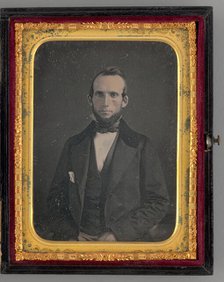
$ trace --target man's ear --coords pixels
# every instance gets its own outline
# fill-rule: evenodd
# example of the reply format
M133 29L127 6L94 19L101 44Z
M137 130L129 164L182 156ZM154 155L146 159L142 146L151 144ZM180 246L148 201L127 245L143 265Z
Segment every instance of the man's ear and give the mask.
M92 106L92 98L89 94L87 97L87 98L89 105Z
M128 104L129 99L127 95L126 94L123 98L122 104L122 108L125 108Z

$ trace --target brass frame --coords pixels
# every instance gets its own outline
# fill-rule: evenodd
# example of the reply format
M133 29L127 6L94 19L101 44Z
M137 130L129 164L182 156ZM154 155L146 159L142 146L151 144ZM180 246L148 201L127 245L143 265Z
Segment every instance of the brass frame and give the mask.
M197 256L197 216L196 212L197 204L196 200L197 190L197 134L196 111L196 30L195 21L183 23L151 23L147 22L135 23L94 22L60 23L15 23L16 35L15 34L16 79L15 116L15 192L15 247L16 261L31 260L95 261L156 260L172 260L176 259L195 260ZM39 46L45 42L58 40L78 40L153 41L163 42L171 46L176 52L178 64L178 103L177 142L177 200L176 227L171 237L161 242L145 243L130 242L124 243L116 242L116 244L104 242L90 243L49 241L41 238L36 234L33 225L33 99L34 56ZM186 122L190 120L190 128L185 127Z

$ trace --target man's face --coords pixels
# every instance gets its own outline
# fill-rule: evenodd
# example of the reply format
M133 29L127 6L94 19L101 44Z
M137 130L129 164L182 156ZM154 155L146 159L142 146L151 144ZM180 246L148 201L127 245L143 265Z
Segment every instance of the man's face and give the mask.
M91 101L91 103L93 107L95 112L103 119L107 119L120 112L122 108L126 107L126 106L128 102L128 97L126 96L123 97L122 95L125 85L125 83L123 79L118 75L110 75L106 76L98 76L95 80L93 84L93 95Z

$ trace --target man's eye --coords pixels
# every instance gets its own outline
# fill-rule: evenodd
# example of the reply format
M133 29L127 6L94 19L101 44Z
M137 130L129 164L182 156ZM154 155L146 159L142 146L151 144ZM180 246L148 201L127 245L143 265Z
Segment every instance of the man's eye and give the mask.
M114 98L118 96L118 93L116 92L111 92L110 95L113 99Z
M103 97L104 95L104 93L102 92L95 92L95 96L99 97Z

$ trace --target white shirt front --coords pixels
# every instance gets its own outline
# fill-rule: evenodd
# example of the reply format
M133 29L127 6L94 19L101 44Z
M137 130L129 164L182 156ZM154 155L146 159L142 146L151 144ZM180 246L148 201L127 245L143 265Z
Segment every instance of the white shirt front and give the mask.
M104 163L108 154L115 139L118 133L119 132L115 132L99 133L97 132L94 138L94 143L96 159L97 167L99 172L101 172L104 165Z

